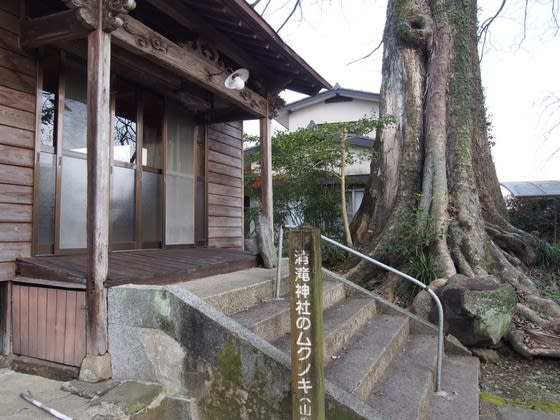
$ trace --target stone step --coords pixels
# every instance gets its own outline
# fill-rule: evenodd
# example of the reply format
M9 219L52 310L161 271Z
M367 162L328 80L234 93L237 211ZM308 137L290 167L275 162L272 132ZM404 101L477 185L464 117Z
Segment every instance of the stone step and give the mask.
M197 280L181 283L179 287L183 287L204 300L221 312L228 315L247 309L259 303L270 299L274 294L276 269L254 268L227 274L212 276ZM288 276L288 267L284 265L282 268L282 279ZM283 281L281 284L285 290L287 282Z
M390 366L385 375L369 397L367 403L373 407L384 419L428 419L431 412L435 383L436 349L437 337L428 335L411 335L406 345Z
M442 382L441 387L444 394L435 396L431 419L436 420L444 420L448 419L459 420L467 420L479 418L479 388L478 384L479 370L479 362L478 358L469 356L453 356L449 355L443 358L442 369Z
M339 356L328 361L325 371L326 378L363 401L365 401L384 374L396 355L400 353L408 339L409 331L409 323L407 317L379 314L358 331Z
M252 307L247 310L238 312L230 316L236 321L264 339L271 342L290 331L290 306L289 295L285 295L279 300L273 299L263 302ZM323 307L326 309L345 298L345 291L343 286L340 282L325 281L323 284Z
M324 340L324 355L325 361L333 357L345 347L354 334L372 319L376 313L375 301L368 297L349 297L330 308L324 311L323 318ZM272 343L278 348L289 355L291 345L290 334L286 334Z

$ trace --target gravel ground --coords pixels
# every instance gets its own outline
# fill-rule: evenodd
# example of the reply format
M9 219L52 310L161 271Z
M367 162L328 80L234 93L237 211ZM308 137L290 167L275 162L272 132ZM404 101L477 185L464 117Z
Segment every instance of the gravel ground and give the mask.
M560 420L560 360L541 358L529 360L515 353L507 347L498 350L499 359L496 363L486 362L481 362L480 384L481 395L480 418L486 420L496 419L496 406L503 404L510 406L536 410L538 409L556 413ZM538 417L539 410L534 413Z

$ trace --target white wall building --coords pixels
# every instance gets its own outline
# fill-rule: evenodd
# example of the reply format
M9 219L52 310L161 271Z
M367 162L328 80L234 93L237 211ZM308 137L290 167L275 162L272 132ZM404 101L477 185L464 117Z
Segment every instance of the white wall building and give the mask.
M316 124L335 122L345 122L356 121L366 116L378 116L379 108L379 94L357 90L345 89L336 84L334 88L320 93L315 96L302 99L291 103L280 109L278 115L275 119L279 124L290 131L294 131L300 128L306 127L312 122ZM347 168L348 209L350 219L361 203L364 191L364 186L370 171L370 160L365 160ZM375 136L373 132L366 136L355 136L349 138L351 152L360 153L367 149L372 149Z

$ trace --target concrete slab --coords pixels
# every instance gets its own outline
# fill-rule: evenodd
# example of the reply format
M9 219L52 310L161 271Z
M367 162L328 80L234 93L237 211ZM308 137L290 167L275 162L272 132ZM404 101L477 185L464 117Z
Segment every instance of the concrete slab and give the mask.
M53 380L38 376L30 375L16 372L6 368L0 369L0 419L21 420L49 419L53 418L50 414L28 403L19 396L20 393L29 391L35 399L67 416L74 418L74 419L83 418L88 407L88 400L84 398L74 395L61 389L62 381Z
M180 286L185 288L197 296L203 299L223 294L233 290L253 285L260 282L268 282L275 279L276 273L276 269L253 268L226 274L218 275L176 284L176 286ZM283 274L287 276L287 267L283 268Z
M498 414L496 419L503 420L560 420L560 415L541 411L533 410L529 410L510 407L503 407L497 409Z

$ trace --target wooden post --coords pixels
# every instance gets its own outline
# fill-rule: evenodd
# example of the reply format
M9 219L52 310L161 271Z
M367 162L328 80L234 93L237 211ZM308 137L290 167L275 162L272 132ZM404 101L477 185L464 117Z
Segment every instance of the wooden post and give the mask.
M261 214L267 219L272 238L273 228L273 197L272 174L272 162L271 131L271 121L268 115L268 106L267 109L267 117L260 119L260 137L261 147L260 151L261 163Z
M291 301L291 361L292 418L300 420L312 419L323 420L325 416L324 387L324 359L323 323L321 253L320 232L317 228L304 226L289 232L289 274Z
M98 381L107 375L107 361L96 361L97 356L107 355L108 344L107 290L104 286L108 271L109 207L110 153L111 149L110 138L110 65L111 43L110 34L102 30L104 0L98 0L98 26L88 37L88 58L87 69L88 77L87 100L87 142L88 146L87 225L88 271L86 297L88 314L87 321L87 349L88 369ZM108 375L110 375L110 358ZM95 381L94 377L89 381Z

